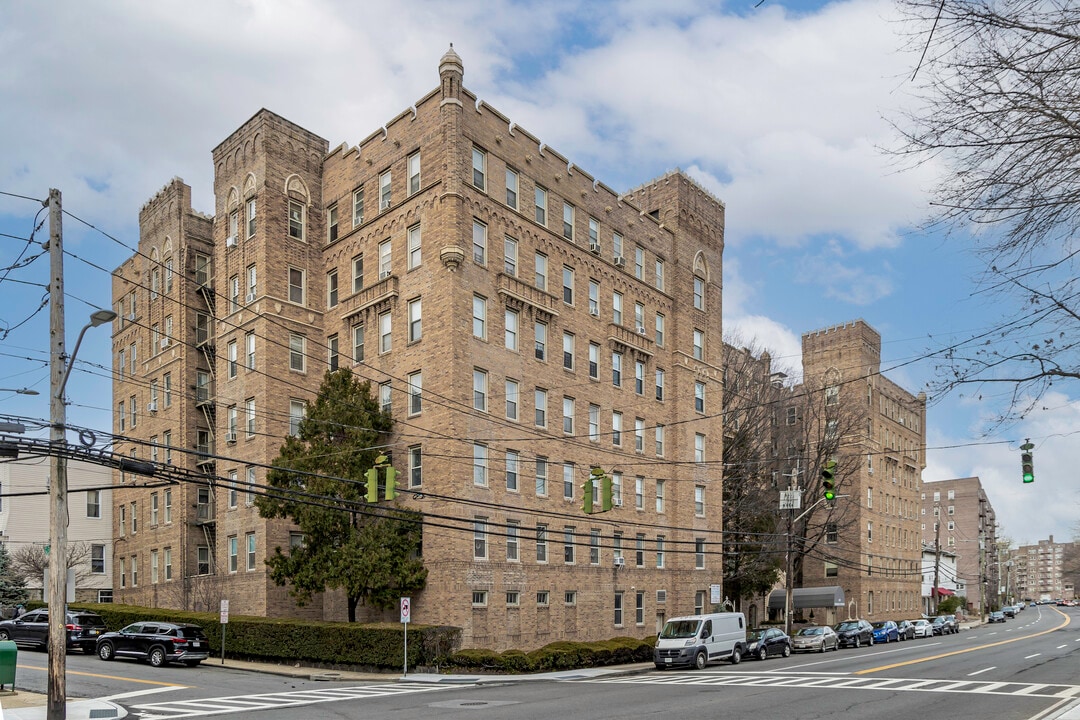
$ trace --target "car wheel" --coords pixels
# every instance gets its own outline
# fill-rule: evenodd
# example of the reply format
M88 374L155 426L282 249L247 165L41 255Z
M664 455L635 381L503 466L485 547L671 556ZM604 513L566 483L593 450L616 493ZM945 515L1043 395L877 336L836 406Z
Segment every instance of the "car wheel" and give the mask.
M10 641L10 634L8 630L4 629L0 629L0 641Z
M766 660L768 656L768 652L766 647L762 646L758 651L757 655L758 659L762 661Z
M735 665L740 663L742 658L741 651L738 647L733 649L730 660L731 664Z
M782 650L782 657L787 658L792 654L792 650L790 646L785 644Z
M826 643L823 638L820 651L821 653L825 653L827 649Z
M160 646L156 646L151 648L148 654L148 661L151 666L156 667L160 667L165 664L166 658L166 654L164 648Z
M97 648L97 654L100 659L106 661L114 660L114 647L111 642L103 642Z
M857 636L854 638L854 642L853 644L856 649L859 649L861 646L861 638Z

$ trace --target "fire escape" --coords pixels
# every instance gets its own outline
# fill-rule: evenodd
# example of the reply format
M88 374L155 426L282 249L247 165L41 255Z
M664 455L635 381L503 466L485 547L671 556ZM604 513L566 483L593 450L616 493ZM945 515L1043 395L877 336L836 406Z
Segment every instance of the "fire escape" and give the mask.
M195 374L195 406L202 416L196 428L196 467L207 476L207 485L197 487L196 513L194 525L201 528L207 549L205 558L201 552L197 558L197 574L205 575L213 573L212 555L215 544L215 531L214 484L216 475L215 446L214 438L216 410L215 405L215 351L213 327L215 300L210 260L207 256L197 255L195 261L195 279L203 306L195 310L195 345L201 356Z

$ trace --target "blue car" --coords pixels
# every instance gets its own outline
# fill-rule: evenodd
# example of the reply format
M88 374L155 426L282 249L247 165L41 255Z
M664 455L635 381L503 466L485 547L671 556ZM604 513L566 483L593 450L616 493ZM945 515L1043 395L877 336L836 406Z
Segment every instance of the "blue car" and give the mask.
M889 620L885 621L872 622L874 643L886 643L894 641L899 641L899 633L897 624L894 621Z

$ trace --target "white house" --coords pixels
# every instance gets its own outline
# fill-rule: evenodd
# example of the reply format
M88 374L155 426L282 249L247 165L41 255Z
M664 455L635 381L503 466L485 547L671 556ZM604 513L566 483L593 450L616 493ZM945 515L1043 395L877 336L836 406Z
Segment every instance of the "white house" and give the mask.
M939 553L933 544L923 543L922 548L922 601L924 614L930 615L935 613L933 592L936 568L938 595L939 600L947 596L956 595L965 595L966 591L965 583L959 578L957 568L957 555L949 550L942 548Z

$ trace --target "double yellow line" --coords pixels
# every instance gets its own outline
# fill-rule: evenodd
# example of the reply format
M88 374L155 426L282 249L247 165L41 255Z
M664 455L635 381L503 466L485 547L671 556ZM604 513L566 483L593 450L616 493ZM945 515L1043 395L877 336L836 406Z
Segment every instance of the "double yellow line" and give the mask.
M874 673L896 668L949 657L995 647L1052 633L1069 625L1071 621L1071 617L1052 608L1062 616L1064 620L1059 626L1043 631L1029 635L1018 636L1010 639L984 644L940 654L857 671L852 674L861 675Z
M169 687L188 687L180 684L126 677L77 671L69 669L65 671L67 675L76 675L104 679L117 680L135 683ZM45 667L17 664L16 668L27 670L47 671Z

